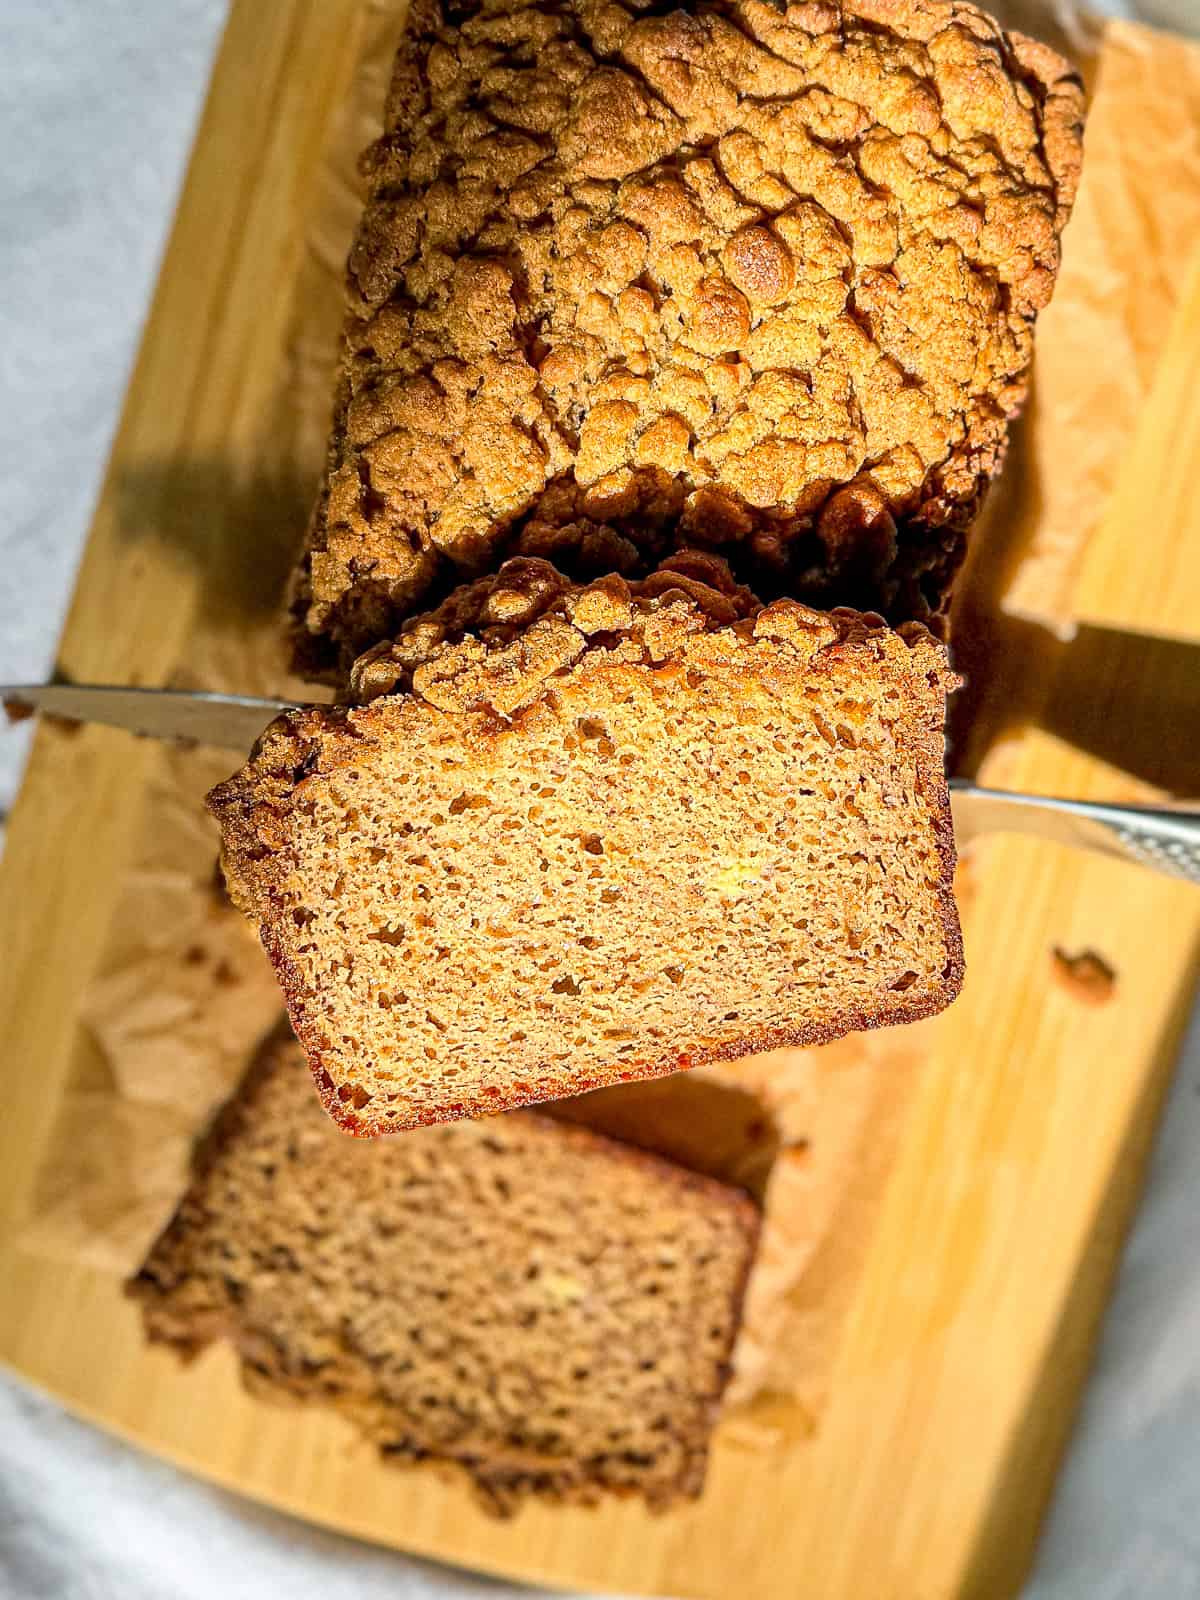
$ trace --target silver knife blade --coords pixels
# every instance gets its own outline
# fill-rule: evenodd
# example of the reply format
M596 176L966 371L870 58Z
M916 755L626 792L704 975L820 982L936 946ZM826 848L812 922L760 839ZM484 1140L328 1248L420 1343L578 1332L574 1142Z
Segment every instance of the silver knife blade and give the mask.
M12 716L14 709L38 710L69 721L93 722L160 739L186 741L239 751L244 755L271 721L282 712L296 708L296 702L266 698L203 692L100 685L45 684L0 686L0 698Z
M1128 861L1200 883L1200 810L1193 804L1144 807L1097 803L984 789L960 779L949 783L956 833L961 844L984 833L1021 832ZM271 720L299 704L291 701L216 693L91 685L50 684L0 686L0 700L10 709L39 710L68 720L100 723L160 739L189 741L229 749L245 755Z
M955 832L960 847L985 833L1021 833L1139 865L1195 883L1200 883L1200 808L1195 801L1163 803L1157 806L1130 805L1034 795L982 788L961 779L950 783Z

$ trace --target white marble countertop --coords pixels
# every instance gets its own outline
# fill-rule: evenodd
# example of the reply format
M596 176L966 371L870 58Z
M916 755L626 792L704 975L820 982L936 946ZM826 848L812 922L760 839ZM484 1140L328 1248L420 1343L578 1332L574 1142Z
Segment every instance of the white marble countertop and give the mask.
M49 664L154 278L226 4L220 0L3 0L0 4L0 216L0 460L4 460L7 510L0 533L0 681L42 677ZM445 1600L461 1595L508 1596L514 1589L321 1533L201 1484L96 1432L14 1381L0 1377L0 1595L6 1600L204 1600L268 1595ZM1128 1249L1085 1404L1026 1600L1180 1600L1200 1593L1200 1256L1200 1029L1195 1029L1179 1069L1141 1214ZM1200 0L1108 0L1100 8L1200 31ZM0 814L15 792L25 740L18 729L0 739Z

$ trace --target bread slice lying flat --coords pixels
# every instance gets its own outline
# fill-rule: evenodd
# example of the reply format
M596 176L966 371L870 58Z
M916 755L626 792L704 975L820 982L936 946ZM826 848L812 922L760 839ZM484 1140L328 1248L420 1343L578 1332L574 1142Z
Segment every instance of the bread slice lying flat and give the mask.
M541 561L515 560L357 663L351 686L364 705L292 712L271 725L246 767L211 794L231 894L258 924L328 1111L348 1129L368 1135L518 1106L790 1043L807 1044L936 1012L957 994L962 971L942 730L949 675L943 650L919 624L892 632L875 617L781 601L760 609L715 558L696 556L633 586L616 577L576 588Z
M150 1336L190 1355L220 1337L237 1345L250 1386L270 1397L335 1405L392 1456L461 1462L493 1510L508 1509L527 1491L585 1500L604 1490L639 1491L656 1505L699 1492L758 1230L758 1212L743 1193L581 1129L526 1113L430 1129L367 1146L342 1137L322 1113L300 1051L290 1040L270 1046L224 1114L186 1197L131 1286Z

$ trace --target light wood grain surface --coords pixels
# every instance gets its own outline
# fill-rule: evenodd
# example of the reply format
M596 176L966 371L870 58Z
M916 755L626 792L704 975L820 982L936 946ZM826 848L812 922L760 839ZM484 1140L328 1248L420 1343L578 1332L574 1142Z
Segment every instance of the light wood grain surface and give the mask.
M0 888L0 999L7 1085L0 1139L0 1357L87 1417L231 1487L354 1533L467 1565L567 1587L688 1595L880 1600L1013 1594L1029 1561L1192 990L1200 938L1200 895L1163 878L1023 840L991 840L968 865L963 887L969 979L962 999L935 1028L842 1348L829 1407L813 1439L722 1428L702 1501L662 1517L629 1502L591 1511L532 1506L508 1523L487 1518L457 1482L383 1466L343 1423L321 1411L271 1409L242 1392L230 1352L218 1348L186 1371L143 1346L136 1314L114 1278L19 1248L19 1220L78 1041L77 1000L98 960L157 751L110 732L42 730L11 828ZM321 150L353 74L366 12L359 0L241 0L235 5L64 639L60 665L78 678L156 683L187 667L213 629L214 591L232 540L254 536L245 503L271 495L271 421ZM1165 681L1178 717L1196 716L1200 533L1192 492L1200 457L1187 376L1200 350L1200 250L1175 241L1177 294L1163 300L1156 369L1071 595L1046 621L1060 636L1075 614L1089 623L1074 643L1029 659L1025 703L1040 709L1040 728L1007 742L984 769L1014 785L1091 796L1138 794L1170 764L1121 713L1138 691L1150 707ZM1055 981L1053 946L1098 948L1119 973L1113 1001L1090 1008ZM1130 567L1130 519L1157 535ZM130 494L143 523L173 530L168 540L130 530ZM179 514L198 481L205 485L200 517Z

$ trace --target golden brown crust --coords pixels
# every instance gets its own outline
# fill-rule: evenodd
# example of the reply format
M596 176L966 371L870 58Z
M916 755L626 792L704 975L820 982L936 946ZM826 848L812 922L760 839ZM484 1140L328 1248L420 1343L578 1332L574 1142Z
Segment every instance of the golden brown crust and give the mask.
M128 1290L141 1305L147 1334L189 1359L218 1338L238 1348L247 1385L265 1397L333 1406L376 1442L388 1458L455 1463L469 1475L489 1511L508 1513L529 1493L586 1504L602 1492L643 1494L655 1508L699 1493L759 1231L758 1211L744 1193L581 1128L530 1114L427 1132L365 1150L343 1139L319 1111L296 1042L280 1036L263 1051L196 1159L193 1182Z
M1050 296L1079 165L1082 90L1062 58L956 0L817 0L780 11L761 0L703 0L688 12L642 15L611 0L488 0L449 23L434 4L418 5L396 69L385 136L368 157L370 197L350 263L346 354L325 491L315 519L297 602L311 653L342 665L434 595L509 554L545 555L576 575L646 571L680 541L720 548L758 591L879 609L897 620L936 612L1025 386L1034 317Z
M370 1134L515 1107L789 1044L816 1044L850 1031L927 1016L952 1000L962 980L962 951L951 886L955 858L940 735L949 674L942 649L919 623L894 634L876 617L782 601L730 622L738 597L670 571L630 587L615 579L567 587L550 570L521 561L449 603L438 626L415 625L398 645L371 653L354 678L369 704L291 713L269 727L247 768L212 793L231 893L260 929L327 1109L348 1130ZM818 957L855 998L815 1004L756 979L727 1022L705 988L713 941L744 897L764 896L726 960L775 960L771 918L834 915ZM788 843L793 785L819 808L804 835L834 898L801 876L795 901L778 900L760 873L758 834ZM499 1041L542 1037L532 1018L559 971L580 973L597 1033L568 1049ZM663 795L695 842L659 856L660 818L645 814L668 766L676 775ZM444 936L430 931L446 883L462 884L474 931L453 911ZM857 818L856 780L875 807L861 847L847 843L842 803ZM556 768L546 803L504 800L513 784L536 787L542 761ZM664 894L662 918L639 933L640 898ZM562 928L535 914L528 939L506 925L562 903ZM872 755L855 756L856 734L839 719L866 718ZM788 877L790 858L763 844L763 871ZM382 943L412 960L414 939L430 943L417 968L401 969ZM656 972L672 939L682 954L670 982ZM695 739L707 750L695 780L681 780ZM486 849L472 819L476 805L499 833ZM870 859L882 850L876 888L854 884ZM692 805L714 806L708 828L687 821ZM473 1017L478 986L490 987L489 1017ZM788 777L789 737L810 741ZM497 604L504 621L463 633ZM561 1002L563 1030L585 1009ZM655 1028L670 1013L669 1043L655 1043ZM863 940L878 946L859 978ZM457 987L426 963L448 961ZM618 922L626 944L602 950ZM778 760L769 795L755 792ZM696 876L693 889L674 882L678 871ZM614 784L601 806L594 783ZM759 754L735 755L745 737Z
M615 573L586 585L574 585L545 560L518 557L503 564L499 572L456 590L440 607L409 625L397 639L379 644L355 661L349 674L349 700L357 705L396 692L413 693L442 710L470 710L484 706L507 717L538 696L549 678L580 660L593 637L601 636L610 659L662 661L674 651L688 633L729 625L753 617L760 607L749 591L735 584L725 562L709 553L685 551L675 555L648 577L629 583ZM627 647L614 653L611 634L623 635Z

